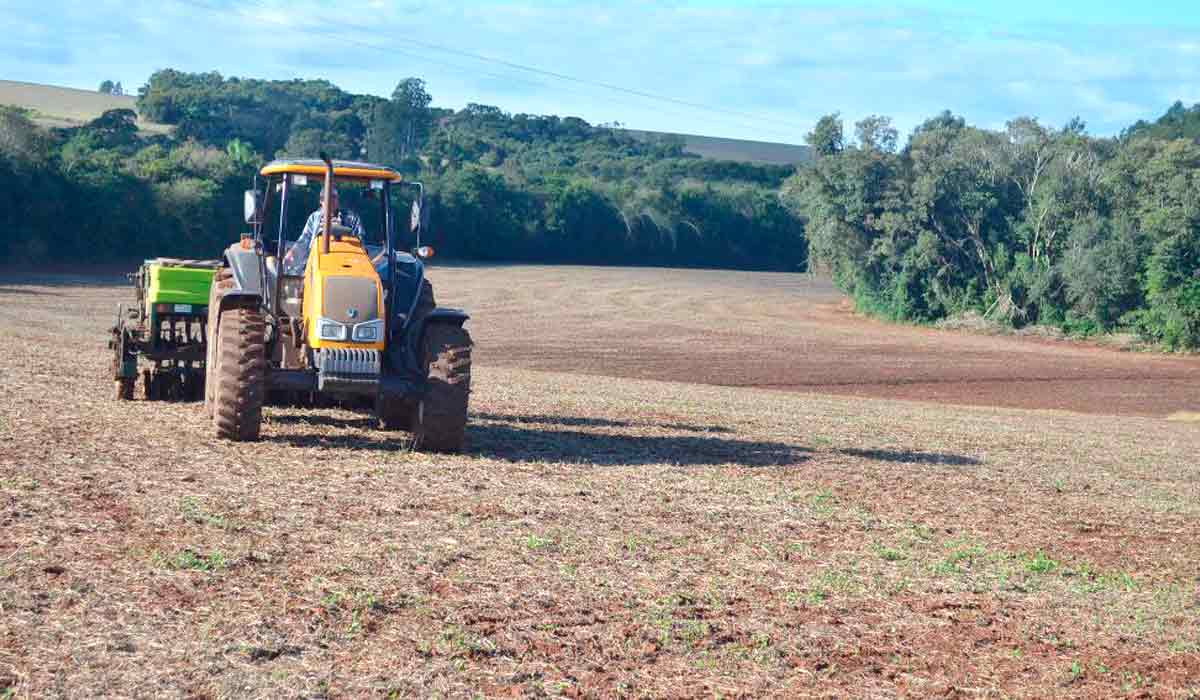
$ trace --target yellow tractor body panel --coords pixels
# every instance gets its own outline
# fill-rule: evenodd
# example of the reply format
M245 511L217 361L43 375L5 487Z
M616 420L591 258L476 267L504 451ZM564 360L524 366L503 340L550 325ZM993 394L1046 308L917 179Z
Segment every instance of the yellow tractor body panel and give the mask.
M383 350L385 346L386 320L379 325L373 341L353 341L354 326L385 318L382 282L358 238L344 236L339 240L331 240L329 254L322 253L323 236L313 236L305 273L305 289L303 295L303 315L307 345L314 349L340 349ZM330 322L338 324L346 328L344 339L338 340L322 337L321 326Z

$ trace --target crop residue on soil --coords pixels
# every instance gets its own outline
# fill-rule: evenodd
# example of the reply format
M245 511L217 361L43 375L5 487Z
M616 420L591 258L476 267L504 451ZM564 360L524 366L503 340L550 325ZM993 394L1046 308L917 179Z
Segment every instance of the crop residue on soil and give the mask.
M115 277L0 280L0 606L0 696L471 696L475 695L881 697L899 696L1186 697L1200 687L1200 436L1193 423L1163 419L1190 406L1133 397L1127 416L882 400L874 393L844 396L679 382L669 357L685 357L696 379L740 365L757 377L760 348L791 336L798 368L838 347L863 377L933 372L912 347L997 349L1019 359L1032 376L1062 381L1067 366L1120 367L1126 376L1193 377L1187 358L1116 357L1091 348L918 329L893 329L903 353L890 353L882 325L821 310L808 321L776 303L792 280L739 273L505 267L436 269L439 300L469 308L478 345L468 453L449 457L410 453L359 412L268 407L261 442L239 446L212 440L199 405L112 401L104 333L126 291ZM970 386L942 355L953 401ZM573 347L584 366L560 372ZM622 327L631 340L628 353L614 343ZM703 293L704 274L720 293Z

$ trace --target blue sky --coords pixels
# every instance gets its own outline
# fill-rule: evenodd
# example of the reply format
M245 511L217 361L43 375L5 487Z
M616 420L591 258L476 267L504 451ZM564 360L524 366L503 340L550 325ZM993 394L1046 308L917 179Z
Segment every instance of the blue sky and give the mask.
M1200 2L1005 1L969 4L950 0L819 2L572 3L348 0L336 3L307 0L137 0L77 2L0 0L0 11L11 27L0 42L0 78L93 89L103 79L119 80L132 90L160 67L264 78L325 77L349 91L387 95L402 77L423 76L437 106L460 107L469 102L492 104L509 111L580 116L594 123L618 121L630 127L799 143L820 115L838 110L849 123L869 114L891 115L902 132L946 108L983 127L1000 128L1013 116L1030 115L1057 126L1078 114L1095 134L1112 135L1139 118L1157 118L1173 101L1200 102ZM678 101L669 102L602 88L599 82ZM576 83L508 65L532 67L581 79ZM508 63L484 62L477 55Z

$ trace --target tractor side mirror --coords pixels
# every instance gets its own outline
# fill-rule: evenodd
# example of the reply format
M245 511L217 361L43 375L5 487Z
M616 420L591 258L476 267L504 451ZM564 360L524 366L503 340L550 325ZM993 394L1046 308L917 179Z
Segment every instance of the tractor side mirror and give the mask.
M410 182L409 185L417 188L417 193L412 203L410 213L410 230L413 234L416 248L421 246L421 235L423 231L425 222L423 217L428 215L424 208L424 190L423 185L419 182Z
M412 202L410 217L410 231L415 233L420 229L421 219L421 201L417 199Z
M256 224L260 223L261 204L261 194L256 190L246 190L244 193L244 219L247 224Z

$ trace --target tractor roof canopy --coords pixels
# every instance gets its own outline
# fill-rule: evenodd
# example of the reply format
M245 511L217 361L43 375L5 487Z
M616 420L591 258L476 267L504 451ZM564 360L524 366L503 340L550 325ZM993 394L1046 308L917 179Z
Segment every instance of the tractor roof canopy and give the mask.
M392 182L401 181L401 175L395 170L386 166L354 161L333 160L335 178L370 180L386 180ZM287 159L274 161L261 168L260 175L267 176L281 174L300 174L321 177L325 176L325 165L322 161L314 159Z

